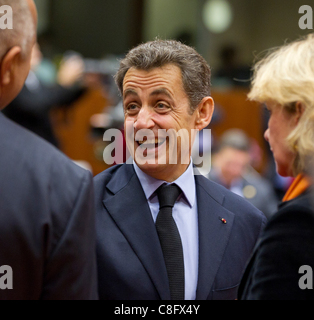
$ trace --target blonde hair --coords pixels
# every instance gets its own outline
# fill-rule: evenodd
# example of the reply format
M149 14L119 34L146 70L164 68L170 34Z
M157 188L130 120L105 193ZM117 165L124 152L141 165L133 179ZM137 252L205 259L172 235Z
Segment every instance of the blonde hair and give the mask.
M249 99L264 103L270 102L278 104L282 106L284 110L290 113L295 112L297 103L299 103L305 109L296 127L287 138L288 144L296 156L293 166L294 175L305 171L314 154L314 34L311 34L306 37L293 42L271 52L263 59L255 65L251 91L248 96Z

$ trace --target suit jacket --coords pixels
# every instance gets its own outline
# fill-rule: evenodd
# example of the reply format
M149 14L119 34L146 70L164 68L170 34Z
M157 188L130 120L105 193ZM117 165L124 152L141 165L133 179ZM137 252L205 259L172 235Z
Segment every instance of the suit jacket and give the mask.
M97 299L97 292L96 261L94 227L95 222L92 178L90 173L76 165L56 149L37 136L12 122L0 113L0 266L10 266L13 271L13 289L0 290L0 299ZM0 285L7 275L0 272Z
M313 194L308 190L298 197L290 201L281 204L278 211L269 221L248 265L242 280L239 292L239 298L243 300L281 300L314 299L314 294L313 290L301 290L299 286L299 281L303 274L298 272L300 267L306 265L314 268L314 225Z
M123 164L112 167L95 177L97 246L97 257L100 299L135 300L170 300L170 292L166 269L158 236L146 198L138 178L132 165ZM241 198L202 176L195 176L196 181L199 221L199 270L197 292L197 299L203 300L210 299L236 299L237 291L243 271L262 229L266 219L261 212ZM226 225L221 221L222 217L227 220Z

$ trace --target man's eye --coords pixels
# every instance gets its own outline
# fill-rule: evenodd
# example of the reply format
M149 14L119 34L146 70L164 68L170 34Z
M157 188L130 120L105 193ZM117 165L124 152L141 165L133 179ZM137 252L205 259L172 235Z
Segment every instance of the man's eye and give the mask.
M163 103L157 103L156 108L162 110L169 109L169 106Z
M137 112L138 108L139 107L135 104L129 104L125 109L127 113L133 113Z

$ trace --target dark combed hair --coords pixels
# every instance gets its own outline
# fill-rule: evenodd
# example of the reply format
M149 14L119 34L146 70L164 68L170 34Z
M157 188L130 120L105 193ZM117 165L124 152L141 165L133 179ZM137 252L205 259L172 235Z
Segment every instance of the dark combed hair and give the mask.
M142 44L129 51L125 58L120 63L120 67L115 76L116 83L121 93L123 92L123 81L127 71L131 68L148 71L152 69L162 67L166 65L171 64L178 66L181 70L183 86L186 93L189 99L192 112L193 112L204 97L210 96L210 91L211 71L207 62L195 49L175 40L162 40L158 39L153 41Z

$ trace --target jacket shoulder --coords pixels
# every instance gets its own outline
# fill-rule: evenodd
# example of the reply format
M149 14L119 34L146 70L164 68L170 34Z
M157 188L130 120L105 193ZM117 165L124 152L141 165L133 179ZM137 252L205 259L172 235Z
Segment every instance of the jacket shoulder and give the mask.
M97 175L93 178L94 182L95 186L96 185L103 182L108 182L121 168L124 164L117 164L119 165L115 165L105 170Z
M91 173L77 165L59 150L52 145L36 135L11 121L0 113L0 147L4 156L0 158L0 173L2 178L1 185L6 185L6 192L14 194L20 197L26 197L32 193L36 194L38 199L51 198L56 197L57 201L52 200L51 204L74 202L77 196L78 191L83 181L91 181Z
M298 230L297 226L304 225L300 230L308 229L309 226L314 227L314 209L312 201L312 195L310 189L298 197L290 201L284 202L280 204L278 210L272 217L269 221L266 230L266 232L270 231L274 229L278 230L278 228L286 229L290 229Z
M295 199L281 204L277 213L274 214L268 222L265 228L252 260L246 273L245 281L243 281L243 290L242 299L272 299L276 300L281 299L289 300L294 299L313 299L313 294L311 290L301 290L298 285L301 275L297 272L302 265L309 265L313 267L314 263L313 255L308 254L314 250L314 237L313 233L314 223L314 212L311 205L311 193L306 193Z
M106 188L109 189L113 193L117 192L130 181L131 177L135 174L132 164L128 164L124 163L125 164L119 164L111 167L102 172L94 177L93 182L94 180L94 186L96 198L103 197Z

